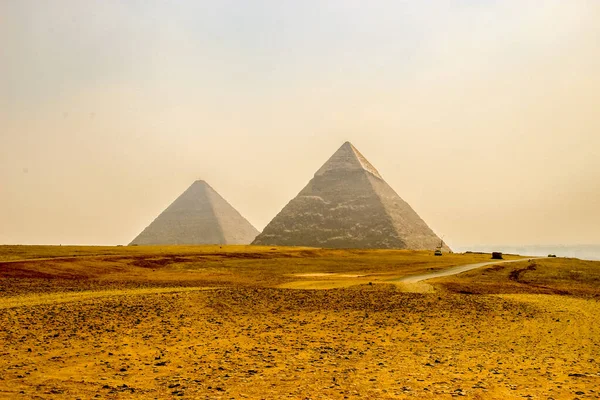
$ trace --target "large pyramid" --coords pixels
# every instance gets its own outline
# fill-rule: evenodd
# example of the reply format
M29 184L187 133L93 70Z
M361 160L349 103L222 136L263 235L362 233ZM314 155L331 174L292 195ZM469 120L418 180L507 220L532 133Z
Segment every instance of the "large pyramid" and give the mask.
M164 211L138 236L132 241L131 245L178 244L250 244L259 232L207 183L200 180L195 182Z
M292 200L280 212L254 241L254 245L275 245L306 246L332 248L386 248L409 249L434 249L442 243L440 239L405 201L386 183L378 172L351 143L346 142L317 172L305 188ZM442 249L449 251L448 247L444 244Z

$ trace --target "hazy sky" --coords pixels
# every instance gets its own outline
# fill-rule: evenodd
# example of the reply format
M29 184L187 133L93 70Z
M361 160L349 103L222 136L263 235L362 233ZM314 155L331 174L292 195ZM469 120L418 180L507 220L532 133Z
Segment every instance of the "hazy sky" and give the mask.
M260 230L306 185L314 173L345 140L351 141L378 169L385 179L451 247L473 244L551 244L600 243L600 0L460 0L446 1L270 0L159 1L137 0L0 0L0 243L127 244L197 178L206 180Z

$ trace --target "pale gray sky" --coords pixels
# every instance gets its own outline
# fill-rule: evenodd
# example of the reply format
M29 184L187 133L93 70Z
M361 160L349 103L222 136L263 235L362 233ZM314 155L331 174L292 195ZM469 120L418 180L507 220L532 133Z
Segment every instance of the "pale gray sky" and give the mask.
M499 244L600 243L600 2L595 0L411 1L306 0L135 1L131 0L0 0L0 243L127 244L197 178L206 180L260 230L309 182L313 174L346 139L352 142L378 169L386 180L452 246L493 243Z

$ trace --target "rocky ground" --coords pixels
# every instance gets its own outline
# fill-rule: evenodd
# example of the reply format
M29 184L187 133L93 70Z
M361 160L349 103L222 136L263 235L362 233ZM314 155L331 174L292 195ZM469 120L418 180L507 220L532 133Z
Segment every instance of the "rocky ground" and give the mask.
M503 399L510 398L573 399L600 398L600 302L585 296L520 292L481 294L454 293L438 283L434 293L405 293L393 284L360 282L351 287L326 290L303 290L242 285L223 287L124 287L119 289L20 294L0 297L0 398L48 399L55 398L215 398L230 399L253 398L276 399L381 398L444 398Z

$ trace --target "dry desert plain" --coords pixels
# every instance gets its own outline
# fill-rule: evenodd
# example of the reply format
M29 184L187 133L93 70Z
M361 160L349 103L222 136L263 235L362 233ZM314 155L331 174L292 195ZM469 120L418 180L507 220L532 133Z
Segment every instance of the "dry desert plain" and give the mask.
M0 246L0 398L20 399L95 398L326 399L464 398L481 399L575 399L600 398L600 263L568 259L531 259L490 266L416 285L402 283L402 277L447 269L453 266L489 261L489 254L448 254L436 258L429 252L374 250L332 250L244 246L210 247L86 247Z

